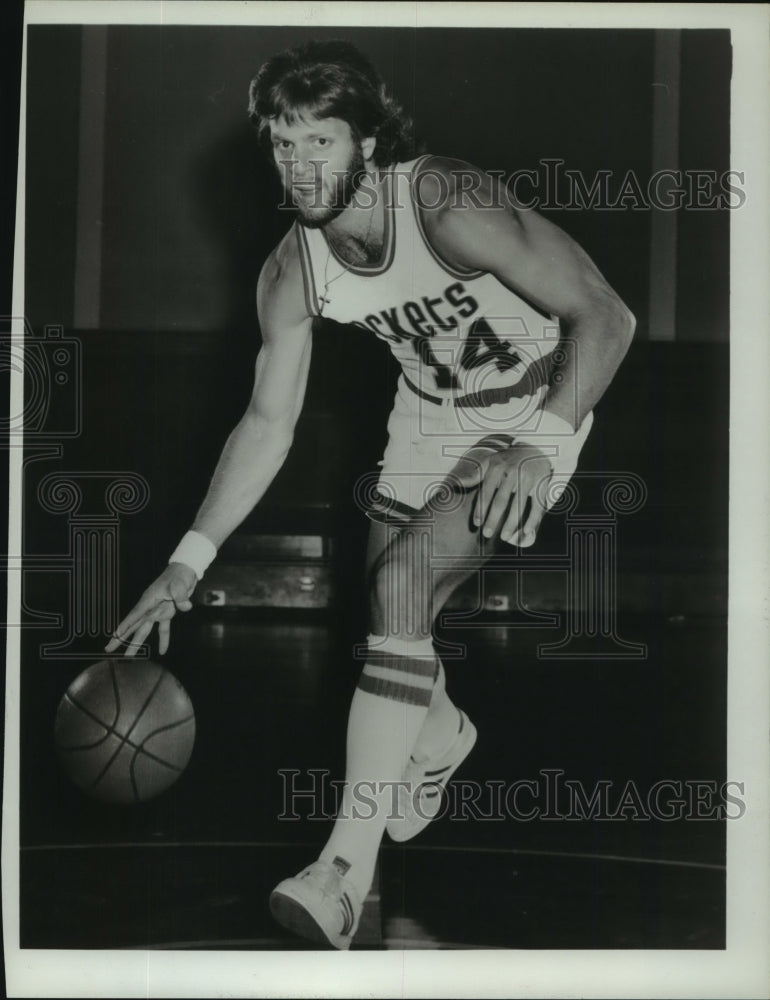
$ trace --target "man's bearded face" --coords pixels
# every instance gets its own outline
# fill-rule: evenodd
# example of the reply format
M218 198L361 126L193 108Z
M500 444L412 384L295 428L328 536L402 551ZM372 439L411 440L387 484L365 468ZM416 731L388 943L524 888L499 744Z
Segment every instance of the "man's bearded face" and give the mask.
M274 156L284 187L298 210L302 223L308 227L317 228L325 225L341 213L350 203L365 175L365 163L360 144L354 139L349 124L339 119L297 119L291 125L281 118L270 123Z

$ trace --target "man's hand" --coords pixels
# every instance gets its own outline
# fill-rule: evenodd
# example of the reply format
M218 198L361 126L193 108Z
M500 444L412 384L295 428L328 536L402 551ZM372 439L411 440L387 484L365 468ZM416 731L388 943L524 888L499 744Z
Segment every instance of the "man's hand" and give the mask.
M480 483L474 510L474 523L482 528L485 537L492 537L499 530L501 539L521 547L532 546L546 510L544 502L552 471L551 463L540 450L530 445L521 444L493 451L485 447L474 447L462 457L452 473L453 481L468 489Z
M114 651L123 643L127 643L126 656L134 656L157 622L159 635L159 655L165 654L169 645L170 621L178 611L188 611L193 607L190 598L197 582L196 573L185 564L175 562L170 564L163 572L145 591L136 605L120 624L105 649L109 653Z

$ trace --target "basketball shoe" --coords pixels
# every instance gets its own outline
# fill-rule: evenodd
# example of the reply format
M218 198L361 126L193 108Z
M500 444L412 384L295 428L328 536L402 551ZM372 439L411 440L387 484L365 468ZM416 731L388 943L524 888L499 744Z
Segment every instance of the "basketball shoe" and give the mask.
M270 895L270 907L272 915L283 927L308 940L343 950L348 949L357 930L362 908L356 888L350 880L344 877L349 865L342 859L335 858L334 862L315 861L296 876L283 880Z
M440 754L419 763L411 757L404 772L403 783L398 785L395 814L386 821L386 829L391 839L398 842L408 841L422 831L438 813L447 783L471 751L476 742L477 731L464 712L458 709L460 720L459 728L451 744Z

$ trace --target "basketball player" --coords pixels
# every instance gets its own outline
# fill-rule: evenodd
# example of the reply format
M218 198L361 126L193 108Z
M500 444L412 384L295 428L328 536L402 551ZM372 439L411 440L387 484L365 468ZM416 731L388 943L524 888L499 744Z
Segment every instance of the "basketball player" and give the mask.
M303 401L311 355L311 327L316 316L356 325L387 341L402 367L377 488L373 493L367 572L370 614L367 653L349 714L345 789L337 819L319 858L273 891L270 908L280 923L313 941L347 949L355 933L384 832L400 842L418 834L438 811L441 790L475 743L476 727L450 700L431 632L436 615L458 585L500 545L532 546L545 513L573 471L592 420L592 409L609 384L633 337L634 318L583 251L559 229L532 211L518 211L499 182L468 164L436 156L411 157L407 121L368 61L347 42L308 44L270 58L250 85L250 116L270 149L298 217L263 266L256 301L262 338L251 401L225 446L199 513L162 573L119 627L107 651L127 642L130 656L158 624L161 655L168 648L170 622L177 610L189 611L191 594L220 546L259 501L286 459Z

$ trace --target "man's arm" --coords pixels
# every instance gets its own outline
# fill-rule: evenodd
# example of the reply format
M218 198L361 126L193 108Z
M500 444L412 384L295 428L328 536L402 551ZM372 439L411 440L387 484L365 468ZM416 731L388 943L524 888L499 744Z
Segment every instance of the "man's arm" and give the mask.
M453 191L460 171L475 171L479 181L475 204L462 190L445 199L436 210L423 210L426 232L434 248L448 263L492 273L501 283L559 319L568 343L574 341L575 349L560 368L563 380L550 386L544 408L577 427L602 396L629 347L635 328L634 317L582 248L561 229L532 210L516 210L499 182L466 163L435 157L425 169L442 172ZM431 204L432 192L423 191L424 204Z
M559 447L563 450L605 391L629 347L635 328L635 318L580 246L556 226L531 210L518 211L497 181L466 163L433 157L429 168L443 175L451 196L441 199L441 185L437 177L422 190L423 204L440 204L436 210L422 210L426 233L435 250L450 264L493 274L502 284L560 320L565 358L559 369L561 379L550 384L543 406L542 427L555 426L561 434ZM503 539L520 545L532 545L546 509L544 485L553 473L553 464L529 435L513 435L521 442L497 454L485 449L470 452L455 470L455 475L465 487L483 483L473 515L487 537L499 530ZM475 201L457 187L460 173L475 172Z
M302 407L310 364L312 319L305 310L302 280L294 240L289 237L267 260L258 283L257 304L263 343L256 362L254 386L247 410L227 439L206 495L189 533L162 574L149 586L131 612L124 618L105 651L111 652L127 642L127 655L134 655L157 622L159 629L159 653L164 654L169 646L170 620L178 610L188 611L192 606L190 598L202 571L194 569L198 556L185 563L185 545L204 546L211 556L257 504L281 468L292 443L295 425Z
M311 319L305 312L303 291L286 273L287 262L271 256L262 272L258 287L258 310L264 343L257 358L253 391L247 410L227 439L206 496L191 529L202 534L218 547L245 518L262 497L280 469L292 444L295 426L304 400L311 354Z

